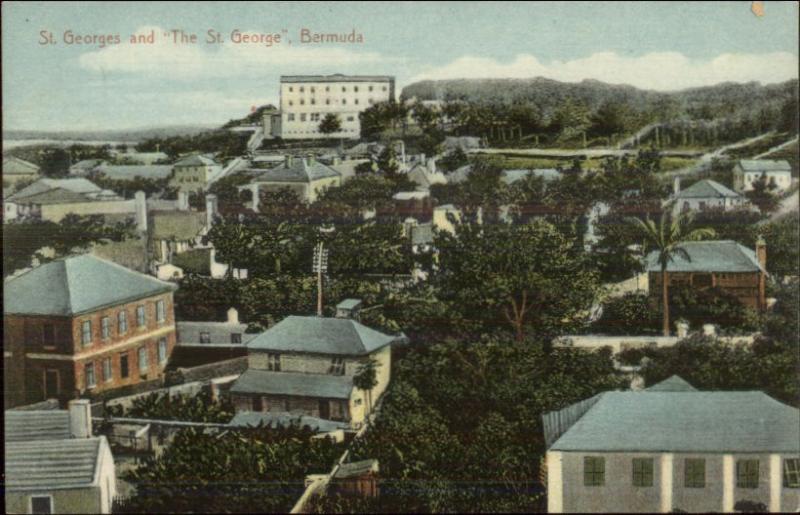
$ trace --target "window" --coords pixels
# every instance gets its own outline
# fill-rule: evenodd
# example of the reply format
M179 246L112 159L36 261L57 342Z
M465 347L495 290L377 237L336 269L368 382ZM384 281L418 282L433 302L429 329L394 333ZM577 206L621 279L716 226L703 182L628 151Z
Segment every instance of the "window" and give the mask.
M141 306L137 306L136 310L137 320L137 326L141 328L145 326L146 322L146 316L145 309L143 305L139 305Z
M157 322L162 323L166 320L165 300L158 300L156 303L156 316Z
M330 105L330 99L326 99L325 103L327 104L325 105Z
M358 99L354 99L354 104L358 105L359 104L359 100Z
M705 488L705 459L686 459L684 463L684 486L687 488Z
M374 103L374 100L371 98L368 99L368 104L371 105L375 104Z
M348 116L347 119L348 122L350 122L354 121L354 117L352 116Z
M315 105L316 101L315 103L315 99L311 98L313 99L310 99L310 103L311 105Z
M241 344L242 342L242 334L240 333L231 333L230 338L231 344Z
M320 114L318 113L313 113L309 116L311 116L311 121L319 121L320 119Z
M633 486L640 487L649 487L653 486L653 458L635 458L632 460Z
M42 334L43 344L47 346L55 345L55 341L54 326L51 324L44 324L42 327Z
M311 86L313 87L310 87L310 91L311 93L315 93L315 87Z
M346 99L342 99L342 104L345 105L347 104L347 100Z
M346 92L347 91L345 86L342 87L342 92Z
M369 86L368 89L369 92L372 92L373 90L373 86Z
M82 323L82 345L89 345L92 341L92 334L91 321L87 320Z
M206 332L201 332L200 335L200 343L211 343L210 337L210 333Z
M326 86L325 89L326 92L329 92L330 91L330 87L328 86Z
M800 459L796 458L788 458L784 460L784 465L783 486L787 488L800 488Z
M281 371L280 362L280 354L269 353L267 357L267 369L271 371Z
M85 384L86 388L93 388L96 386L95 369L94 362L85 364Z
M101 318L101 334L103 339L107 339L110 338L110 318L107 316Z
M738 460L736 466L737 488L748 488L752 489L758 487L759 479L759 460Z
M140 347L138 350L138 367L140 372L145 372L148 368L148 364L147 347Z
M584 457L584 486L604 486L604 458L600 457Z
M289 86L288 90L289 92L293 92L293 87L291 86Z
M383 86L382 89L382 91L386 92L387 91L387 87L385 86Z
M359 91L358 86L354 86L354 92L358 93L357 92Z
M302 92L300 93L304 92L304 87L302 86L300 87L299 88L299 92Z
M49 514L53 513L52 496L31 496L30 500L31 504L31 508L30 512L33 514Z
M362 399L360 398L358 398L354 400L354 406L360 406L362 403Z
M120 355L120 374L121 378L127 378L129 375L129 364L127 352Z
M300 114L300 120L301 122L305 122L307 117L305 113L301 113L303 114Z
M289 106L293 106L293 101L291 100L289 100L288 103Z
M287 115L287 121L295 121L295 115L292 113Z
M111 358L109 357L103 360L103 381L107 382L111 381L113 378L112 365Z
M345 369L344 362L343 358L333 358L329 370L329 374L336 375L344 375Z
M158 360L161 365L167 360L167 342L166 338L161 338L158 342Z

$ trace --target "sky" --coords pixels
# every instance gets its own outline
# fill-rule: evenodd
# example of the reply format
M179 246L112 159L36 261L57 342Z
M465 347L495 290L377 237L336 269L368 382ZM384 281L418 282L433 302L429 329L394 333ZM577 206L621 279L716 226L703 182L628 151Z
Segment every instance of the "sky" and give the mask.
M798 77L798 3L764 1L764 16L753 15L750 1L714 2L569 2L515 3L493 2L335 2L8 2L2 2L3 130L103 130L191 124L213 125L246 115L252 107L278 101L279 76L298 74L376 74L396 76L398 88L422 79L545 77L570 82L592 79L663 91L716 84L723 81L774 83ZM305 43L300 39L303 28L311 33L360 34L362 43ZM280 43L235 43L231 40L234 29L249 34L280 34ZM197 43L174 44L172 29L196 35ZM152 35L154 43L130 44L131 35ZM224 42L207 42L207 31L218 31ZM68 43L69 34L90 37L87 43Z

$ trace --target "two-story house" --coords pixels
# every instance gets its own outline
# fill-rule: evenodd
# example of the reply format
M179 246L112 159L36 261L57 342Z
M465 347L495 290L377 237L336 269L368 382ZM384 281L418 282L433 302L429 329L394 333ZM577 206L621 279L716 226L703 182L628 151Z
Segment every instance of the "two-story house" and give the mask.
M248 343L248 369L232 386L230 392L237 411L276 412L299 412L303 414L328 420L347 421L354 427L359 427L376 401L385 390L390 380L391 358L391 345L397 338L371 329L351 319L304 316L289 316ZM360 366L369 359L377 361L377 385L370 391L362 391L354 386L353 378Z
M792 186L792 171L790 163L785 160L741 160L733 167L733 183L735 191L744 192L753 190L753 183L759 180L763 175L769 183L773 183L777 192L787 191Z
M673 379L644 391L605 392L558 411L544 414L543 423L547 447L546 464L549 513L576 512L600 513L621 512L717 512L752 511L759 505L770 512L797 511L800 505L800 411L777 401L758 391L697 391L684 382Z
M222 166L211 158L201 155L191 155L178 160L172 167L173 176L172 179L172 185L181 191L190 192L197 192L204 191L208 184L217 178L222 170Z
M95 256L86 254L52 261L6 281L4 287L4 366L6 374L13 372L23 377L22 384L13 385L13 391L6 391L6 402L16 405L53 398L64 399L73 398L75 391L92 398L111 390L160 378L175 343L175 326L173 306L174 285L128 269Z
M288 189L295 193L300 201L310 203L314 202L325 189L340 186L342 179L341 174L329 166L311 157L305 158L286 156L283 163L266 170L250 170L255 173L249 184L238 187L239 191L249 190L252 195L253 203L252 208L257 212L260 199L260 191L273 192Z
M734 241L726 240L714 241L687 242L680 245L687 255L676 255L667 267L667 276L670 287L682 285L697 290L714 287L719 288L735 296L744 306L759 310L766 308L766 245L761 239L757 243L755 252ZM646 258L646 270L648 274L648 285L650 298L653 303L660 303L662 288L662 275L657 252L653 251Z

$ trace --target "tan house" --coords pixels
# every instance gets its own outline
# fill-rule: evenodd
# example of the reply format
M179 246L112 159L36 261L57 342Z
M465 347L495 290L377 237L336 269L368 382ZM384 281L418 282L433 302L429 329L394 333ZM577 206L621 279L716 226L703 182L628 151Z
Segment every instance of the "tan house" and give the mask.
M800 508L800 411L777 401L758 391L697 391L684 381L673 378L643 391L605 392L558 411L544 414L543 423L547 448L546 461L548 513L586 512L591 513L636 512L640 513L756 511L791 512Z
M81 215L130 213L134 211L132 200L125 200L112 191L103 189L84 178L53 179L43 178L4 199L4 220L8 221L18 219L37 219L58 222L70 213Z
M374 404L387 387L390 379L391 361L391 345L397 338L371 329L351 319L304 316L289 316L248 343L248 369L233 385L230 392L237 411L274 412L297 412L322 419L347 422L353 427L360 427ZM377 385L369 392L360 390L353 385L353 378L361 364L371 358L377 361Z
M2 170L2 177L4 186L12 187L18 182L24 180L34 180L39 179L40 169L37 165L13 156L3 157Z
M309 203L315 202L324 189L341 186L341 174L329 166L322 163L313 158L297 158L288 155L282 164L267 170L252 170L256 173L249 184L239 187L239 191L248 190L252 191L253 209L258 210L258 200L262 191L277 191L287 188L295 193L301 201Z
M6 513L42 513L74 513L78 514L111 513L113 499L117 494L115 466L109 444L104 436L93 437L90 405L87 399L70 401L69 410L5 411L5 461L4 492Z
M776 192L781 192L789 190L792 184L792 169L790 163L785 160L741 160L733 167L733 183L735 191L744 192L751 191L754 183L764 176L768 182L774 184L776 188Z
M176 187L181 191L190 192L195 192L204 191L208 184L217 178L222 171L222 166L211 158L201 155L192 155L183 158L176 162L172 168L173 172L172 185Z

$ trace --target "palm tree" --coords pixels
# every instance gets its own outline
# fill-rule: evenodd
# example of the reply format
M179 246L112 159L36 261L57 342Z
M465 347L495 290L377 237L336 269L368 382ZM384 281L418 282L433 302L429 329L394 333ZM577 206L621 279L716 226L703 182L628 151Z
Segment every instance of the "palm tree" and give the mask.
M669 208L662 213L659 225L648 218L644 221L637 218L629 218L629 223L636 227L649 244L653 246L658 255L658 261L660 265L662 284L663 336L670 336L668 279L667 268L669 263L674 260L675 256L679 256L687 260L691 259L688 253L682 246L683 242L697 241L707 238L713 238L716 234L713 229L706 228L690 229L692 218L691 212L684 213L674 217L670 216Z

